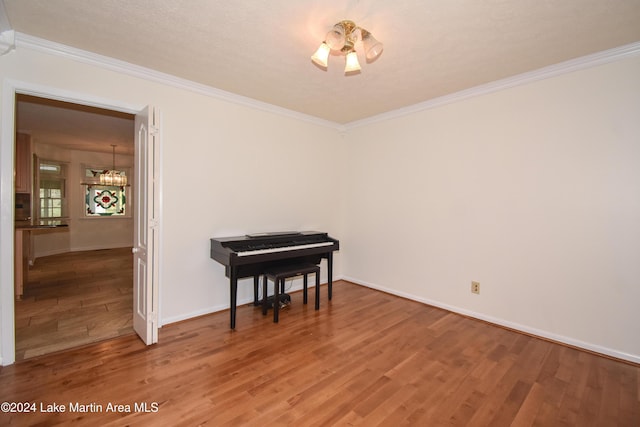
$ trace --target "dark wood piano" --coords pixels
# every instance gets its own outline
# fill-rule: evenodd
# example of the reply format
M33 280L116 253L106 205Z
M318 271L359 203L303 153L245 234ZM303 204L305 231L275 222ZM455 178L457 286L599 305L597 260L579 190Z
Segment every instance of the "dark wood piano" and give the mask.
M229 278L230 286L230 328L235 329L236 306L237 300L237 282L239 278L254 277L254 289L257 288L259 279L265 270L290 264L305 263L319 264L323 258L327 259L328 277L328 297L332 299L332 282L333 252L339 250L339 241L330 237L327 233L311 231L304 232L290 232L258 233L235 237L211 238L211 258L225 266L225 275Z

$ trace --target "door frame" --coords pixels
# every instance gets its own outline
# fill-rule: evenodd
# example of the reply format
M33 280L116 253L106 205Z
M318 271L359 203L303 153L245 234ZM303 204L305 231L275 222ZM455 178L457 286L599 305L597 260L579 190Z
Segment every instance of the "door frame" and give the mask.
M15 193L14 184L15 128L15 116L16 94L29 95L77 104L122 112L135 115L142 111L147 105L133 105L121 101L97 97L89 94L69 91L15 80L6 79L2 88L2 107L0 125L0 230L0 297L0 366L9 365L15 362L15 327L14 286L14 215ZM161 186L157 200L160 211L160 219L162 211L162 191ZM136 193L134 203L140 203L142 198ZM159 256L154 262L160 267L161 260ZM162 232L158 243L161 247Z

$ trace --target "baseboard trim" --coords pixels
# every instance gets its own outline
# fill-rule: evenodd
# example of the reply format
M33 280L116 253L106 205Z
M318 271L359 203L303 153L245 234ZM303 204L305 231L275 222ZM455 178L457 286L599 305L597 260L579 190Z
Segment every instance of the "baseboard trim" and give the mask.
M568 337L506 320L443 303L438 301L420 297L381 286L351 277L344 277L343 280L410 300L415 301L469 317L539 338L555 342L604 356L635 364L640 364L640 355L635 355Z

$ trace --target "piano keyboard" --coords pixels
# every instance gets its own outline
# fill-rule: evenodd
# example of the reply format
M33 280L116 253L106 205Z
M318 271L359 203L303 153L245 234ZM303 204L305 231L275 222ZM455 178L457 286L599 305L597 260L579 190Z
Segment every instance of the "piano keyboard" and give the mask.
M244 256L249 256L279 252L292 251L319 247L330 246L335 243L330 241L328 242L323 242L306 244L289 246L266 248L262 249L250 250L236 252L237 256L241 257Z

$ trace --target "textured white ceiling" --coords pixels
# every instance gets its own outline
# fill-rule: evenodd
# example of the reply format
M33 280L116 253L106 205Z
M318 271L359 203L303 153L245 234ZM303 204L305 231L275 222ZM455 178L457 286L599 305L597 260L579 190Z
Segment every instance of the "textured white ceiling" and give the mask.
M316 0L95 0L4 0L9 23L16 31L129 62L271 104L341 124L348 123L589 54L640 41L640 0L404 0L353 0L329 2ZM384 53L373 63L367 64L361 52L362 73L352 76L343 76L344 59L333 55L325 72L310 62L310 57L333 24L348 18L372 32L384 45Z

